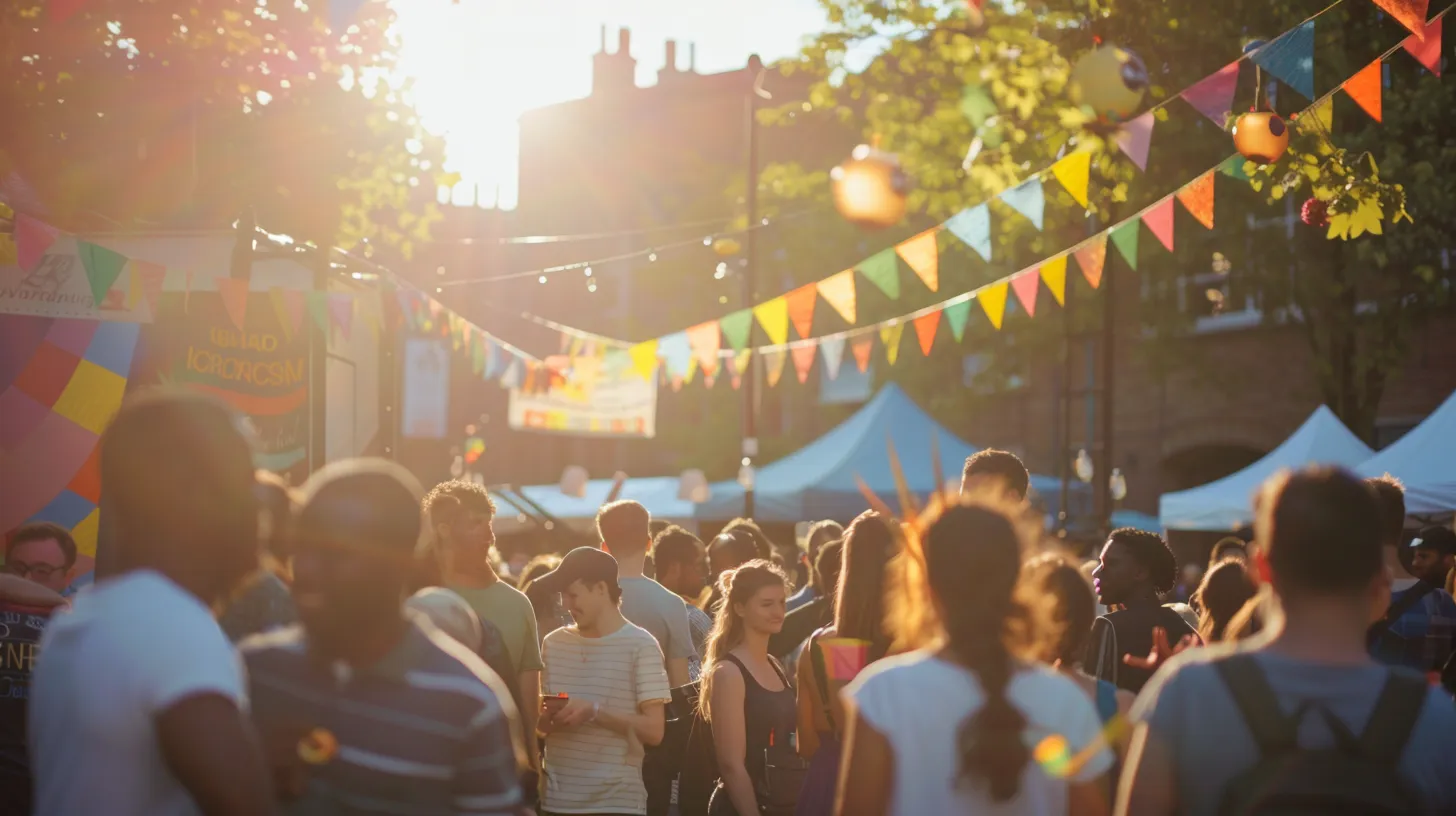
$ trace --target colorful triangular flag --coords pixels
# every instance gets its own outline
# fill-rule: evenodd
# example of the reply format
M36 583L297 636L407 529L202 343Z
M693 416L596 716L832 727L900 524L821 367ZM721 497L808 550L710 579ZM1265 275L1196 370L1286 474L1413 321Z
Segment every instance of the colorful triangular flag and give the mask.
M665 370L669 377L684 378L689 376L695 360L686 332L681 331L658 338L658 356L662 359Z
M950 218L943 224L954 235L988 262L992 260L991 224L988 204L982 204L965 209Z
M817 284L807 284L791 291L785 297L789 319L801 338L808 338L811 334L815 302L817 297Z
M1059 305L1064 305L1066 284L1067 256L1062 255L1043 262L1038 271L1048 289Z
M913 323L919 346L924 356L928 356L933 346L937 330L941 320L942 311L938 309L931 313L915 318Z
M1441 74L1442 22L1444 17L1438 17L1424 26L1423 34L1413 34L1402 43L1402 47L1438 78Z
M971 300L967 298L947 305L942 311L954 338L957 343L962 341L970 310Z
M761 352L764 368L766 384L770 387L776 386L782 376L787 356L785 350L780 349Z
M981 289L975 296L980 303L984 311L995 329L1000 330L1003 323L1008 294L1008 283L1004 280Z
M633 373L642 379L651 382L658 363L658 341L654 339L633 345L629 350Z
M269 290L270 299L279 323L286 338L290 340L296 335L301 325L305 309L304 297L302 291L274 287Z
M1141 218L1155 236L1170 252L1174 250L1174 198L1169 195L1146 211Z
M791 346L790 350L798 380L801 384L806 383L817 354L816 343L805 343Z
M305 295L306 310L320 331L328 338L330 331L330 323L327 294L322 292L308 291Z
M1138 264L1139 220L1135 219L1113 229L1110 234L1111 241L1122 255L1132 269L1137 270Z
M938 254L937 237L939 226L925 231L897 245L896 250L899 255L912 269L927 287L933 292L938 291Z
M1091 152L1079 150L1075 151L1053 164L1051 169L1053 174L1077 203L1085 209L1088 205L1088 192L1090 176Z
M892 366L896 363L904 330L904 323L896 321L880 328L879 335L886 354L888 364Z
M842 363L845 344L845 338L841 335L821 337L819 344L820 351L822 356L825 374L830 381L836 379Z
M1220 128L1226 127L1228 117L1232 110L1241 60L1229 64L1183 91L1180 96L1193 107L1211 120Z
M247 279L227 277L215 278L216 288L226 313L234 326L240 331L244 332L249 293L249 283Z
M1103 232L1073 252L1074 256L1088 283L1095 289L1099 287L1105 265L1107 234ZM1131 222L1135 230L1137 221Z
M1249 160L1240 155L1236 154L1224 160L1219 166L1218 171L1224 175L1243 181L1247 181L1251 178L1246 169L1246 165L1250 164Z
M507 390L517 390L521 385L524 377L522 360L518 356L512 355L510 362L506 367L499 381L500 385Z
M1254 51L1251 56L1252 61L1281 81L1309 99L1315 99L1314 78L1314 52L1315 20L1311 19L1297 27L1286 32L1279 37Z
M857 303L853 269L848 269L824 279L817 284L819 294L847 323L854 324L857 318Z
M1032 222L1039 231L1043 228L1044 209L1045 203L1042 182L1039 177L1032 177L1018 186L1002 192L999 197L1002 201Z
M351 339L354 311L354 296L346 293L329 293L327 300L328 311L332 322L346 340Z
M47 251L57 239L60 233L58 229L22 213L17 213L14 225L14 237L18 266L23 270L28 272L33 270Z
M891 300L896 300L900 295L899 276L897 255L893 248L887 248L863 261L857 267L858 271L874 284Z
M1377 59L1345 82L1343 87L1347 94L1369 115L1377 122L1382 122L1382 73L1383 63L1381 59Z
M686 329L686 334L691 348L699 365L707 375L716 373L719 363L719 353L721 346L721 334L718 321L709 321Z
M1208 229L1212 229L1214 225L1214 197L1215 171L1209 171L1185 186L1176 193L1177 198L1191 215Z
M1373 0L1375 4L1384 10L1409 30L1413 32L1413 36L1419 41L1429 37L1429 28L1426 23L1426 17L1428 12L1429 0Z
M772 345L782 345L787 341L789 319L788 304L785 297L781 296L753 307L753 313L764 330Z
M727 340L730 348L740 351L748 345L750 341L753 317L751 309L743 309L727 315L720 319L719 323L724 336Z
M1153 110L1126 122L1118 131L1115 138L1120 149L1139 169L1145 171L1147 163L1155 117Z
M866 373L869 367L873 344L873 336L867 333L855 337L851 342L851 351L856 363L857 368L860 373Z
M1034 316L1040 281L1039 271L1035 268L1023 272L1013 277L1010 282L1018 301L1030 317Z
M100 306L108 292L117 280L128 261L126 256L102 246L85 241L78 240L76 244L93 296L95 305Z

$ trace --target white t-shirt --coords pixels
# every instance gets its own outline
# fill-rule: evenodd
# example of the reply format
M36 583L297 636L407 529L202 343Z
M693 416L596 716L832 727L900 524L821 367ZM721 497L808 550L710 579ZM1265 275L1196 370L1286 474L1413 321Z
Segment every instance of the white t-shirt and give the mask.
M199 812L189 793L166 767L155 730L154 717L183 699L200 694L220 694L246 707L243 665L207 607L198 599L155 571L134 571L92 586L77 596L73 610L55 615L44 634L32 680L28 731L35 780L37 816L183 816Z
M542 679L543 696L565 692L571 697L599 703L603 710L624 714L636 713L643 702L670 702L671 696L659 643L646 630L627 622L619 630L599 638L582 637L574 627L558 629L547 635L542 647L545 668ZM646 814L646 792L640 772L645 749L635 735L622 735L592 722L547 736L544 767L547 782L542 809L552 813L599 813Z
M1049 774L1033 758L1022 771L1018 796L1000 804L960 779L957 740L962 724L985 703L978 680L970 671L922 651L881 660L868 668L843 691L870 726L887 738L895 758L889 813L899 816L964 813L1039 816L1067 813L1068 801L1066 780ZM1101 729L1100 719L1087 695L1072 681L1044 667L1018 669L1007 689L1009 700L1029 720L1023 741L1034 751L1045 739L1059 735L1065 739L1070 757L1098 739ZM1089 781L1108 772L1114 763L1111 751L1105 745L1093 752L1070 777L1073 781Z

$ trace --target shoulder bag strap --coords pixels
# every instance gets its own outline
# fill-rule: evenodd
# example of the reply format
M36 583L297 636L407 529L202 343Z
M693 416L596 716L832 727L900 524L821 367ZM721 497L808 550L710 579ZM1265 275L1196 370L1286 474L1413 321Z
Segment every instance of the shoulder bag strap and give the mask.
M827 723L832 730L835 726L829 695L830 689L823 654L819 647L819 638L823 632L822 628L811 635L805 648L809 651L809 657L815 682L820 698L821 707ZM805 658L801 654L800 661Z
M1410 735L1418 721L1427 697L1426 683L1420 676L1398 671L1391 671L1373 708L1367 725L1359 740L1361 750L1368 759L1393 767L1397 765Z
M1213 664L1228 688L1263 756L1277 755L1297 749L1297 720L1286 717L1280 709L1277 698L1265 675L1250 655L1236 655Z
M1372 646L1385 635L1397 620L1424 598L1428 594L1436 588L1433 584L1422 581L1406 591L1404 595L1390 606L1382 619L1371 626L1367 633L1367 643Z

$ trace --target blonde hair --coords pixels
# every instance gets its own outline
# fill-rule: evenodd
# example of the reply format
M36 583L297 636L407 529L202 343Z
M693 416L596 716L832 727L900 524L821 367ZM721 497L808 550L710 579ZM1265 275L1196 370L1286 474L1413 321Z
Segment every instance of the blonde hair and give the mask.
M743 642L745 629L742 617L734 612L734 605L745 603L763 589L774 586L788 587L788 578L784 571L772 562L755 558L734 569L726 571L719 576L718 585L722 601L715 613L714 625L706 641L700 683L699 710L704 720L711 720L710 703L714 670L729 652Z

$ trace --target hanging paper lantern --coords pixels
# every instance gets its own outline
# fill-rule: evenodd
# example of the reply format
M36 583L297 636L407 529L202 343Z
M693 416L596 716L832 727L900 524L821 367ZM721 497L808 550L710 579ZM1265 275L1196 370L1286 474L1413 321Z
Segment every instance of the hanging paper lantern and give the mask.
M1269 164L1278 160L1286 152L1289 141L1289 131L1284 121L1275 113L1271 111L1243 113L1236 122L1233 131L1235 147L1245 158L1260 164Z
M910 185L908 177L901 168L898 158L867 145L860 145L854 150L850 159L835 168L831 173L835 206L845 219L863 228L884 228L899 223L906 211L906 198Z
M1310 197L1302 206L1301 217L1304 223L1311 226L1323 228L1329 226L1328 211L1327 203L1317 198Z
M1100 122L1112 123L1125 121L1137 113L1149 84L1147 70L1141 59L1129 50L1110 45L1100 47L1080 58L1072 70L1069 93L1074 104L1088 106Z
M737 240L730 238L719 238L713 242L712 247L713 251L720 257L727 257L738 254L741 249L741 245Z

